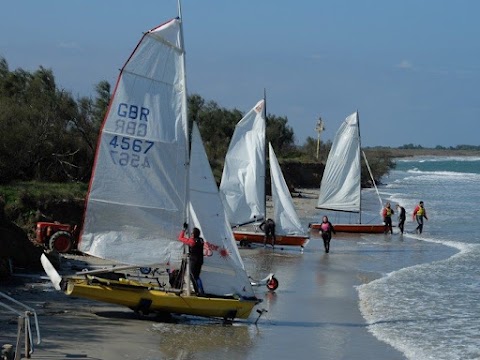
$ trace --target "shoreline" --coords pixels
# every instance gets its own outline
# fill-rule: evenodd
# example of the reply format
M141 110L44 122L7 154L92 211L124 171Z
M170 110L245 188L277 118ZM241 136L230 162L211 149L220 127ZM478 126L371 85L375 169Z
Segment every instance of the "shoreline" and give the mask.
M332 254L323 254L321 239L313 237L302 254L297 250L282 251L260 248L240 249L249 275L259 276L273 268L280 281L280 286L274 294L262 288L254 289L265 300L258 309L264 308L269 311L260 319L258 326L253 325L258 315L254 310L247 322L239 321L230 326L224 326L221 321L188 317L178 317L176 323L164 322L154 317L139 317L129 309L114 305L71 297L54 290L44 273L34 273L32 278L20 278L18 283L7 287L2 286L2 291L35 309L39 320L42 343L36 346L31 359L69 359L73 358L110 360L127 359L208 359L228 357L232 359L263 359L292 357L294 350L296 359L307 359L312 357L312 351L321 359L349 359L386 358L394 360L406 359L403 354L386 343L378 339L369 331L368 326L360 311L357 287L381 277L382 273L362 270L362 264L366 261L365 254L356 250L354 240L337 236L332 245ZM0 311L0 346L6 343L15 344L17 326L12 315ZM316 189L299 189L303 196L293 198L300 217L311 215L316 201ZM69 255L63 264L77 269L89 265L98 265L104 263L98 259ZM61 272L65 274L69 269L65 267Z
M33 278L18 278L18 283L1 289L9 295L35 309L39 320L42 343L34 346L33 359L69 359L74 358L111 360L122 359L161 359L174 358L187 359L181 353L196 354L195 359L224 358L213 356L232 344L220 341L200 346L195 339L195 333L207 334L213 331L220 338L229 333L257 349L252 355L241 356L243 345L233 349L233 359L257 359L282 358L282 349L288 339L287 334L315 328L317 332L329 340L319 347L318 357L326 359L360 359L371 358L406 359L402 354L389 345L377 339L368 329L367 324L360 311L357 285L380 278L381 274L361 272L341 266L342 260L333 266L329 257L314 250L309 253L314 254L313 261L304 262L304 267L315 266L317 270L294 286L285 281L284 274L278 273L283 283L276 293L266 294L262 306L268 308L268 313L261 318L257 326L254 325L257 315L254 311L247 321L239 321L225 328L220 320L214 320L180 316L175 323L165 322L152 316L139 317L129 309L114 305L71 297L54 290L43 274L32 274ZM14 344L17 326L12 316L0 312L0 344ZM297 294L301 291L303 295L302 313L292 317L291 311L284 312L279 308L282 296L286 302L294 301L298 303ZM312 281L316 282L328 293L319 296L315 292L309 293L305 285ZM263 252L264 248L249 250L245 260L247 265L252 253ZM308 359L311 354L299 351L297 359ZM285 332L285 338L281 336L267 337L270 332ZM174 337L183 339L183 348L175 344ZM282 252L278 256L290 257L290 253ZM265 353L261 349L276 348ZM205 356L197 354L201 350ZM269 255L274 253L266 249ZM301 340L296 346L302 346ZM315 261L320 255L320 262ZM34 330L34 341L37 336ZM312 317L312 313L320 313ZM252 332L258 334L252 337ZM163 344L159 349L159 342Z

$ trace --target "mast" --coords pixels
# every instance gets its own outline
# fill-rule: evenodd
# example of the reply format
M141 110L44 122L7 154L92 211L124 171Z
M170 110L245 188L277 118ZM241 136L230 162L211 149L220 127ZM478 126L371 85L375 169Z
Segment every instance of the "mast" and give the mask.
M359 209L359 222L361 225L362 221L362 209L361 190L361 138L360 133L359 118L358 109L356 112L357 119L358 139L358 162L360 169L360 179L358 187L360 204Z
M266 100L266 90L264 87L264 102L263 115L265 123L264 147L264 156L265 160L264 175L264 219L265 222L267 218L267 207L266 202L267 202L266 198L267 198L266 194L267 184L267 175L266 177L267 169L267 145L266 147L267 141L267 121Z
M190 228L191 226L190 222L191 218L189 212L189 204L190 200L189 189L189 163L190 159L189 150L189 130L188 125L187 102L186 70L185 51L183 29L183 21L181 7L181 1L177 0L178 16L180 23L180 42L182 50L182 71L183 93L182 100L183 104L182 108L183 116L185 120L185 128L186 150L185 166L187 170L186 172L185 201L185 213L184 218L186 223L189 224L189 236L191 232ZM190 252L188 246L188 253L186 265L186 295L191 296L190 267Z
M185 165L187 169L187 179L185 189L186 199L185 218L185 222L189 223L190 218L188 209L189 197L189 177L188 172L190 155L189 154L189 130L188 126L187 105L187 97L186 74L186 70L185 51L183 29L183 22L181 10L181 4L180 0L178 0L178 18L180 22L180 42L182 50L182 55L181 59L182 65L182 73L183 91L182 100L183 104L182 109L185 120L185 137L187 145L186 152Z

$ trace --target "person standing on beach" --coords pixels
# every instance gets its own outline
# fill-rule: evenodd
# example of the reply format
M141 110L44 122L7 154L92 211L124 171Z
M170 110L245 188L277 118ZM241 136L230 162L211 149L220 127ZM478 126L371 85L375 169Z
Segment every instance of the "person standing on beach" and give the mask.
M404 224L406 220L406 212L404 207L402 207L399 203L398 205L397 203L396 208L398 212L398 226L400 230L401 234L405 233L404 232Z
M413 219L417 221L418 226L416 228L416 233L417 233L421 234L423 230L424 220L423 221L424 217L427 221L428 219L425 208L424 207L424 202L420 201L418 205L415 208L413 212Z
M336 233L334 228L330 221L329 221L327 216L323 216L319 231L322 237L324 244L326 254L327 253L329 253L330 243L330 241L332 237L332 231L334 234Z
M383 219L385 226L385 233L391 232L389 233L393 234L392 220L392 216L394 213L393 209L391 209L391 205L390 202L387 202L382 212Z
M272 247L276 246L275 245L276 240L275 231L275 221L270 218L269 218L265 220L259 225L260 229L264 231L264 246L266 246L267 239L270 238L271 240Z
M178 240L189 246L190 272L195 281L197 289L199 293L203 293L203 286L200 277L201 269L203 264L204 256L204 241L202 237L200 237L200 230L194 226L191 237L185 237L185 232L189 226L185 223L183 229L179 235Z

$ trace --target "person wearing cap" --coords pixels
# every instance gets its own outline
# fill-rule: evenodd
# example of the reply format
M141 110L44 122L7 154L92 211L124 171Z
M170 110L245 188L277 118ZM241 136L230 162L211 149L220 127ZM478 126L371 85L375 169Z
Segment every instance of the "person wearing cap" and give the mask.
M413 212L413 219L417 221L418 226L416 228L416 233L417 233L421 234L423 230L424 221L423 219L429 220L428 219L425 208L424 207L424 202L420 201L418 205L415 208Z

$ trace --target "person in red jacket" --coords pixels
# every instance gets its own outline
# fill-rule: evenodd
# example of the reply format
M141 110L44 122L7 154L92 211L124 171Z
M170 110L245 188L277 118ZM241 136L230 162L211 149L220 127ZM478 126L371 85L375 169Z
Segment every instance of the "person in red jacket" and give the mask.
M201 269L203 264L204 252L204 241L202 237L200 237L200 230L194 226L191 237L185 237L185 232L188 228L187 224L184 224L184 227L177 239L189 246L190 272L196 283L196 287L200 293L203 293L203 286L200 277Z
M417 221L418 226L416 228L416 233L417 233L421 234L423 230L424 220L423 221L424 217L427 221L428 219L425 208L424 207L424 202L420 201L418 205L415 208L412 215L413 219Z
M391 232L389 233L393 234L392 217L392 216L394 213L393 209L391 209L391 205L390 202L387 202L382 212L383 219L385 226L385 233Z

